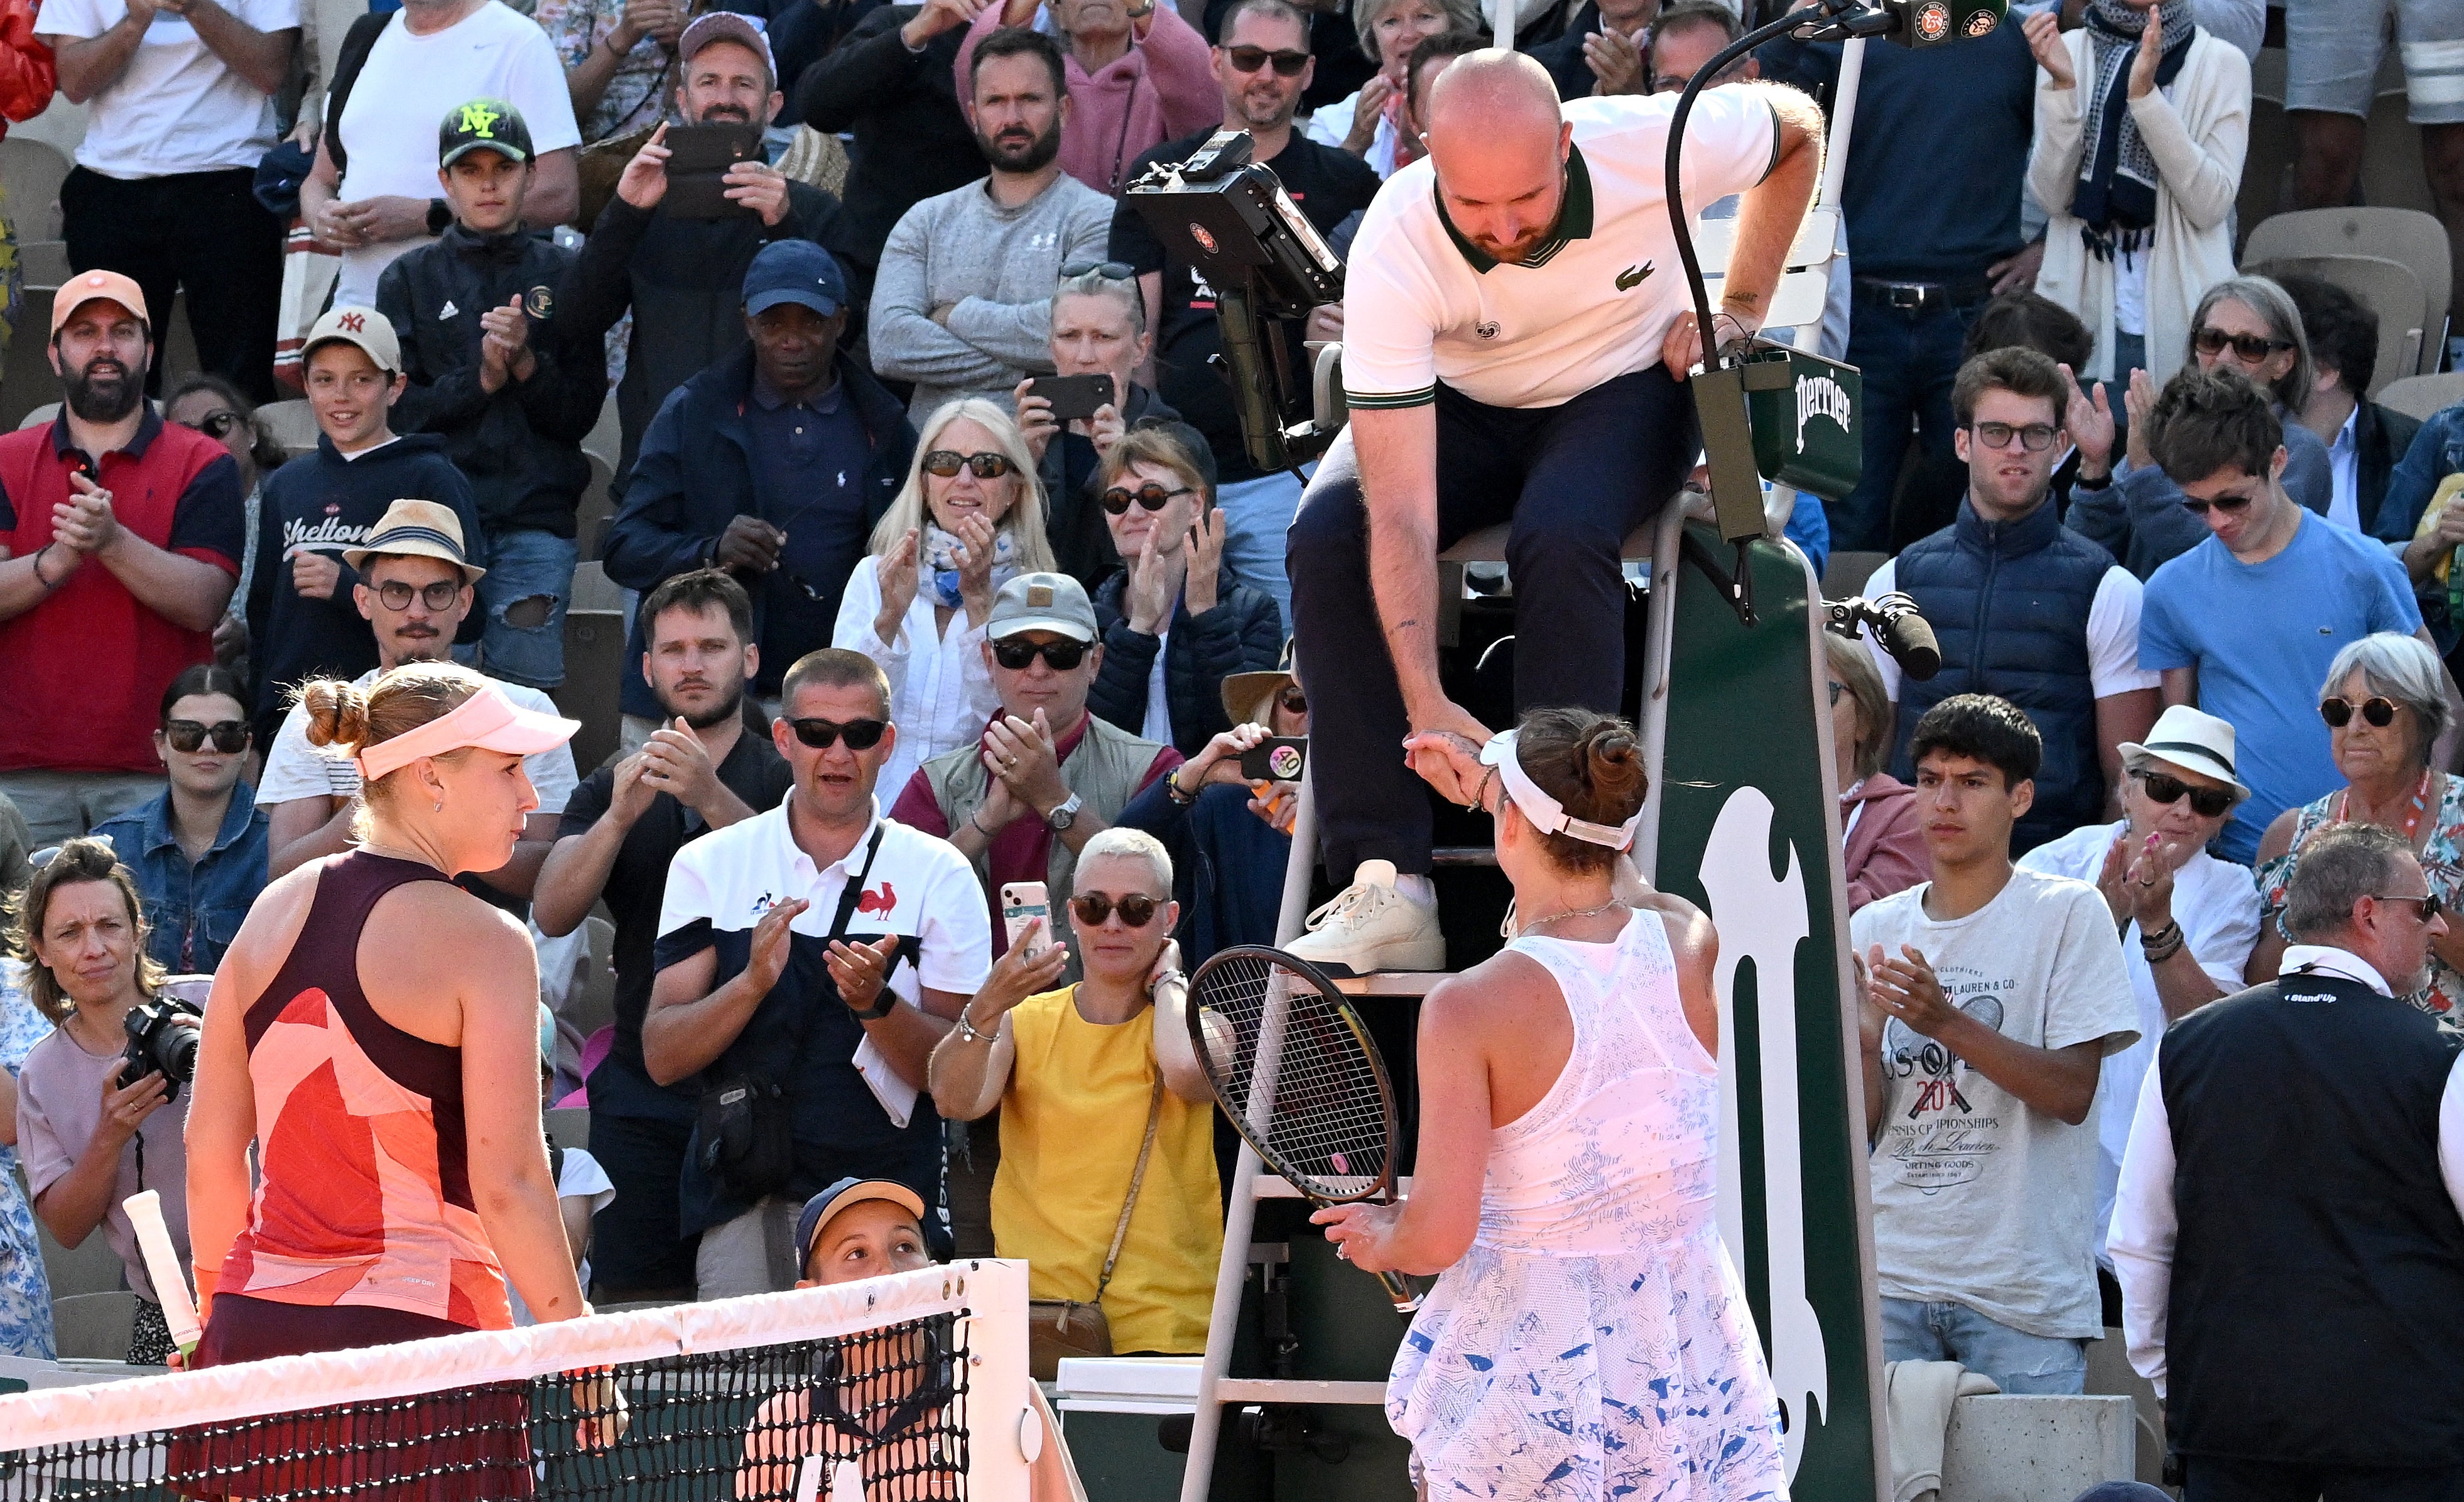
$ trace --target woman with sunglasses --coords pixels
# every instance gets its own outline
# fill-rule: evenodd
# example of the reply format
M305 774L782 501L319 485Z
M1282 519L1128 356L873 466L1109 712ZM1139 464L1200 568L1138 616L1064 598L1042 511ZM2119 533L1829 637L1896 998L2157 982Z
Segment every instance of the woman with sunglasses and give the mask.
M1849 910L1852 914L1871 902L1926 880L1931 872L1916 791L1885 771L1896 724L1891 702L1866 647L1860 641L1825 630L1826 689L1832 724Z
M2321 831L2345 822L2375 825L2400 836L2419 858L2434 899L2451 906L2464 895L2464 779L2431 766L2431 748L2451 723L2442 665L2431 648L2414 637L2381 631L2350 644L2335 656L2321 691L2319 712L2329 727L2330 753L2346 787L2279 814L2264 832L2256 855L2264 921L2245 972L2252 985L2274 979L2290 938L2281 924L2289 887L2305 845ZM2450 1029L2464 1032L2464 935L2433 936L2426 987L2406 998Z
M1091 590L1116 561L1095 497L1097 469L1127 429L1150 418L1177 418L1178 412L1133 377L1155 350L1134 268L1122 261L1073 261L1063 265L1051 307L1049 351L1057 378L1109 377L1115 399L1097 406L1089 416L1057 422L1051 398L1037 389L1044 377L1029 377L1014 389L1018 426L1038 469L1047 500L1047 530L1059 571L1069 573Z
M2332 513L2333 471L2326 445L2297 420L2314 387L2312 360L2299 311L2289 295L2274 281L2258 276L2233 276L2207 289L2192 314L2184 354L2202 370L2229 369L2244 375L2264 391L2282 425L2287 460L2279 483L2296 503L2358 531L2358 515ZM2186 507L2184 494L2152 456L2149 421L2165 384L2143 370L2132 370L2124 401L2127 413L2126 453L2108 488L2075 488L2070 525L2104 546L2144 581L2165 562L2195 546L2210 535L2202 517ZM2082 400L2073 399L2067 421L2081 421Z
M1231 724L1221 706L1221 685L1233 674L1272 670L1282 658L1282 615L1271 595L1231 581L1222 567L1224 521L1215 503L1212 453L1197 432L1178 423L1149 423L1130 431L1107 455L1099 471L1102 511L1124 568L1109 577L1092 596L1106 654L1088 697L1090 710L1121 729L1193 755Z
M230 607L213 635L217 661L237 666L247 654L251 641L243 612L248 602L257 555L262 481L286 461L286 453L256 421L254 406L225 377L198 372L182 380L164 403L165 420L203 433L222 444L235 461L244 497L245 544L240 572Z
M1040 918L1022 933L934 1051L929 1088L945 1117L974 1120L1000 1109L1001 1156L992 1190L991 1216L998 1255L1028 1259L1031 1296L1100 1305L1115 1354L1195 1354L1204 1350L1221 1240L1221 1192L1214 1156L1213 1096L1188 1042L1178 953L1170 937L1178 915L1169 856L1152 835L1117 827L1093 836L1080 855L1067 910L1073 944L1055 943ZM1074 946L1085 974L1079 984L1056 988Z
M869 558L857 565L843 595L830 645L871 657L889 679L898 740L878 785L901 789L923 761L975 741L1000 706L981 650L984 629L1000 585L1020 573L1055 569L1045 522L1045 497L1031 453L1016 424L989 400L971 398L946 404L927 418L904 486L871 534Z
M167 770L168 784L164 794L96 828L95 836L108 840L136 879L149 931L149 958L172 974L209 974L215 970L268 877L269 816L255 806L247 689L234 672L219 665L196 665L181 673L164 694L154 749Z

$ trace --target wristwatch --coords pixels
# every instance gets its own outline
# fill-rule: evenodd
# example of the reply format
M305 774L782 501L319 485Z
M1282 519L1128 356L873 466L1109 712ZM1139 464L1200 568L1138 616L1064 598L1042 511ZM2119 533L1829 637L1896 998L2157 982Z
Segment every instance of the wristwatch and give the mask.
M1071 828L1083 805L1081 797L1073 791L1065 802L1056 806L1044 817L1047 825L1054 832L1063 832Z
M426 223L428 232L432 235L442 234L453 222L453 213L451 204L443 197L432 197L429 202Z

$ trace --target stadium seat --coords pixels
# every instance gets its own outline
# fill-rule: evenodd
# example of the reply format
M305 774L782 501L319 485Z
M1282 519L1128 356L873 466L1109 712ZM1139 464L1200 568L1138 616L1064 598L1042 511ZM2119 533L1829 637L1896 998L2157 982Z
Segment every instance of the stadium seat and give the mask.
M1823 573L1822 589L1826 598L1842 599L1861 594L1867 582L1890 555L1879 552L1854 551L1835 551L1829 557Z
M77 1295L118 1291L126 1285L122 1262L99 1228L74 1249L63 1247L38 1216L36 1220L48 1285L55 1300Z
M1464 597L1467 565L1505 563L1509 524L1501 523L1475 530L1441 552L1439 559L1439 642L1449 647L1458 642L1462 601ZM1654 531L1649 523L1635 529L1626 539L1621 551L1622 559L1630 563L1650 560Z
M2407 265L2383 256L2351 254L2296 256L2263 262L2245 260L2244 269L2264 276L2299 273L2315 276L2347 291L2377 314L2379 321L2378 350L2368 395L2394 379L2416 373L2421 368L2424 341L2428 337L2430 296L2418 276Z
M56 240L61 232L60 188L72 166L67 156L52 144L13 131L0 142L0 190L5 190L7 212L20 241Z
M576 518L577 535L581 557L585 560L597 560L602 556L603 535L615 508L609 489L613 474L612 463L599 453L586 448L583 452L589 467L589 481L579 502Z
M2434 369L2443 345L2451 289L2453 255L2444 226L2433 215L2408 209L2350 208L2294 211L2276 215L2254 228L2244 248L2242 264L2338 256L2374 256L2395 261L2409 269L2418 279L2426 298L2425 339L2413 371L2381 371L2387 378Z
M620 734L619 694L627 624L622 611L568 609L564 624L564 682L552 696L564 714L583 722L571 744L577 771L585 777L617 750Z
M48 362L48 343L39 332L49 327L54 299L54 289L28 286L23 293L17 326L29 330L33 337L10 342L0 378L0 431L15 430L30 410L47 402L56 403L59 384Z
M316 450L320 435L311 404L303 398L273 402L258 408L259 422L290 457L297 457Z
M20 240L19 255L24 284L28 287L56 288L66 283L72 274L64 241L57 239Z
M53 1302L56 1355L63 1359L125 1360L129 1348L139 1297L134 1292L118 1291L55 1297Z
M590 1114L587 1109L552 1109L545 1113L546 1129L556 1144L561 1148L588 1151Z
M2445 409L2464 402L2464 372L2409 376L2389 384L2375 393L2375 400L2391 409L2423 420Z
M578 610L622 611L626 608L625 590L606 578L604 563L593 560L577 563L569 609Z

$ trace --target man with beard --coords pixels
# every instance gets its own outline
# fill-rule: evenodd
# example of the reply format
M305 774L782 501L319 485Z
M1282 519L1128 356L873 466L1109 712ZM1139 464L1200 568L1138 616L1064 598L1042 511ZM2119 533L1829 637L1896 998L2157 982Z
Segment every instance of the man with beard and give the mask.
M614 920L615 1024L611 1050L589 1077L593 1148L615 1183L616 1198L597 1218L592 1267L603 1302L693 1296L696 1239L679 1231L679 1187L698 1093L689 1085L658 1085L644 1065L641 1031L654 976L653 950L670 865L686 843L779 805L793 777L745 696L761 653L754 642L750 596L724 571L703 568L670 578L644 597L639 614L649 640L640 670L666 720L640 750L586 778L563 809L560 839L539 873L533 917L543 933L559 938L578 928L594 902L605 896Z
M840 345L848 316L844 276L828 252L802 238L763 246L743 277L740 315L749 342L671 392L649 427L624 505L608 526L604 563L611 582L644 592L679 574L710 566L726 570L745 585L754 603L749 642L760 648L757 696L777 696L784 670L805 652L829 644L846 582L865 553L869 534L908 475L917 440L895 398ZM658 703L639 683L626 684L624 743L630 752L657 727ZM647 616L638 616L627 654L643 652Z
M244 508L235 462L217 439L165 422L142 395L154 348L143 294L125 275L100 271L79 274L55 298L51 360L63 384L65 404L54 423L0 436L0 793L17 804L40 847L72 838L161 791L160 764L153 748L155 707L163 692L185 668L213 660L211 634L234 588L244 546Z
M361 545L344 550L343 562L360 576L352 596L374 630L379 663L354 682L363 690L383 673L406 662L447 660L456 632L473 606L476 582L488 571L469 563L459 519L451 508L433 501L406 499L393 502ZM322 753L308 742L306 711L294 704L268 752L256 800L269 813L270 876L281 876L299 865L353 848L361 780L353 760ZM561 744L525 758L524 769L539 800L509 862L496 871L464 876L458 884L517 916L525 916L534 881L556 834L558 820L576 784L570 747ZM522 708L552 716L556 708L546 695L528 686L497 680L507 696Z
M886 379L914 383L909 415L918 424L950 400L980 396L1009 409L1015 386L1029 374L1050 374L1050 303L1062 265L1103 258L1112 201L1062 173L1057 158L1069 107L1060 45L1038 32L1010 28L988 36L971 56L969 112L991 174L983 182L917 202L899 221L883 251L870 316L869 343L874 369Z
M837 198L755 159L738 162L727 170L725 193L737 210L721 218L680 217L665 208L669 147L661 131L629 163L561 288L560 319L574 339L602 337L630 309L633 320L617 403L623 444L614 495L620 503L647 426L668 395L693 375L742 348L747 335L739 313L739 288L756 253L773 241L798 237L824 245L849 270L850 229ZM685 27L678 48L676 103L692 123L770 123L782 101L767 37L740 13L713 10ZM854 302L860 310L865 287L858 281Z
M1215 459L1225 525L1224 562L1236 580L1276 597L1288 625L1289 590L1284 566L1284 537L1301 495L1301 481L1287 473L1264 474L1249 460L1232 394L1211 362L1221 351L1214 291L1193 268L1169 254L1135 208L1123 198L1110 220L1110 254L1137 273L1152 326L1156 329L1157 393L1204 436ZM1240 0L1226 15L1211 59L1222 95L1222 129L1247 130L1254 144L1254 160L1271 168L1306 217L1324 236L1371 203L1381 185L1375 171L1360 159L1293 129L1293 115L1315 75L1307 15L1287 0ZM1128 177L1133 181L1156 164L1178 164L1194 154L1219 127L1156 146L1138 158ZM1311 340L1341 340L1342 307L1338 302L1311 314L1308 334ZM1303 359L1287 375L1306 387L1309 371Z

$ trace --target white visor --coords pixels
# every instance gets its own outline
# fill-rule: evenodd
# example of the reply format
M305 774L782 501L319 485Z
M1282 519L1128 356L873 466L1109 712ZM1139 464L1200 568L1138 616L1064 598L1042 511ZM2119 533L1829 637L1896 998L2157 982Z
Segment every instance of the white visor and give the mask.
M1640 809L1620 826L1607 826L1573 817L1522 769L1515 746L1517 732L1510 730L1495 736L1481 749L1480 762L1499 769L1508 797L1527 821L1544 833L1558 834L1621 851L1631 847L1643 816Z

